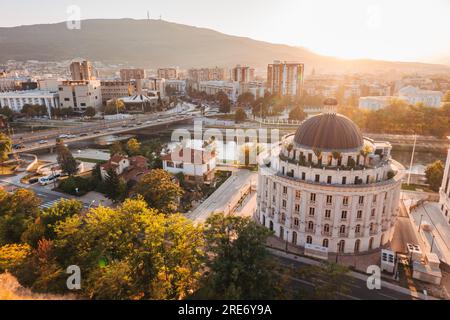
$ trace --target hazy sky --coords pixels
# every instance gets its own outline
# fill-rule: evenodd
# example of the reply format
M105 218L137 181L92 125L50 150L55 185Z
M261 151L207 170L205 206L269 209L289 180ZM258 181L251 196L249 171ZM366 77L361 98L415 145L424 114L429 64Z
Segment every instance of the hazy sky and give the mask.
M146 18L148 9L152 18L157 18L161 15L164 20L191 25L210 28L229 34L243 36L266 41L306 47L318 53L348 58L368 57L376 59L430 61L436 60L450 64L450 0L283 0L130 0L126 1L106 0L0 0L0 26L13 26L25 24L48 23L65 21L69 15L66 11L69 5L78 5L81 10L81 18Z

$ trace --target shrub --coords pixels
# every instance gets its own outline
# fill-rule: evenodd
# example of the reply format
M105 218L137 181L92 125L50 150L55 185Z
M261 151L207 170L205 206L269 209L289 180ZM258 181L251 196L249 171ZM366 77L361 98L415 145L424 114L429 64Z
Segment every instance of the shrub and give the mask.
M66 193L77 196L81 196L94 189L93 188L91 181L87 179L80 177L69 177L66 179L61 181L59 185L59 189ZM77 193L77 189L78 187L78 191Z

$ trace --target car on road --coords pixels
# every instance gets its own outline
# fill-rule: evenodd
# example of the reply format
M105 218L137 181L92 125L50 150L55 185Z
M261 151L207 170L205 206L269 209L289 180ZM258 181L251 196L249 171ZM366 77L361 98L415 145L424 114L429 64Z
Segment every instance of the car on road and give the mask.
M42 144L46 144L49 142L46 140L41 140L37 143Z
M93 134L100 134L102 132L98 131L94 131Z
M59 138L63 139L61 138L66 138L69 136L66 134L61 134L57 137Z
M81 137L86 136L88 136L88 133L81 133L79 136Z
M157 119L157 122L162 122L164 120L161 119Z
M38 182L39 182L39 178L35 177L34 178L30 178L28 181L29 184L34 184Z
M66 139L67 138L71 139L72 138L76 138L77 136L73 134L71 134L67 135Z
M26 147L22 144L15 144L11 147L14 149L22 149Z

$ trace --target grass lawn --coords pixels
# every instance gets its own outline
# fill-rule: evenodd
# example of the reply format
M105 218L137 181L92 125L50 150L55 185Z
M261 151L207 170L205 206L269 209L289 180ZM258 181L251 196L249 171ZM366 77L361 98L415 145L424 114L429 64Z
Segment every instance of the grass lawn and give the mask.
M401 190L414 191L421 191L428 192L432 193L436 191L431 190L428 186L424 185L413 184L409 184L403 183L401 187L403 189Z

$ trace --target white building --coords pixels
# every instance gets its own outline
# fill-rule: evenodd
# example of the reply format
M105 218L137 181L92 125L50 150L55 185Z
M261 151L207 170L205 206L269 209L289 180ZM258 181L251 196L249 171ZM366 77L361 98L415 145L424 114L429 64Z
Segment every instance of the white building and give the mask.
M390 157L391 145L387 142L376 142L362 136L358 127L349 119L334 112L332 107L337 104L336 99L327 99L324 108L327 112L308 119L299 126L295 134L286 138L278 148L274 148L269 156L267 152L260 157L267 159L268 166L259 166L256 219L263 225L274 231L276 236L293 244L303 247L308 244L323 247L329 252L354 253L373 250L389 243L392 237L396 218L398 214L401 183L404 168Z
M256 100L257 99L263 97L264 97L265 91L265 87L263 83L255 81L250 81L252 82L240 83L239 88L239 95L243 94L241 93L249 92L253 94Z
M167 78L165 82L166 86L170 87L175 90L177 94L185 94L186 92L186 81L184 80L175 80L177 79L171 80L167 80Z
M159 94L161 98L165 97L165 93L166 79L162 78L151 77L144 80L143 81L143 88L151 91L155 93L155 94ZM139 89L137 91L139 94Z
M407 86L400 89L398 93L399 98L406 101L411 105L415 105L422 102L425 106L432 107L440 107L442 96L443 98L443 93L439 91L425 90L420 89L416 87L411 86Z
M80 81L63 81L61 85L59 85L60 105L61 108L72 108L76 111L84 111L88 106L96 108L102 106L101 85L99 80L82 80Z
M442 213L450 225L450 214L449 216L450 210L450 147L448 150L446 163L445 165L443 178L441 187L439 192L440 194L440 202L439 200L441 211ZM450 137L447 138L450 140Z
M193 149L186 147L181 147L175 149L170 153L162 157L163 169L173 174L183 173L187 182L200 183L209 184L213 179L216 166L216 155L214 151L209 151L197 149Z
M40 90L23 90L25 91L20 91L0 92L0 107L8 106L12 110L16 112L20 112L25 104L40 105L44 105L47 107L47 111L48 115L51 115L51 108L59 108L59 96L57 92L48 91Z
M359 108L364 109L372 110L375 111L386 107L397 97L387 96L369 96L365 97L360 97L359 100Z
M209 95L214 95L221 91L225 93L232 102L236 102L239 92L239 83L235 82L225 81L201 81L199 84L199 91L204 91Z

